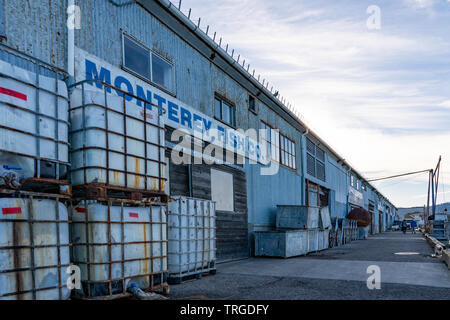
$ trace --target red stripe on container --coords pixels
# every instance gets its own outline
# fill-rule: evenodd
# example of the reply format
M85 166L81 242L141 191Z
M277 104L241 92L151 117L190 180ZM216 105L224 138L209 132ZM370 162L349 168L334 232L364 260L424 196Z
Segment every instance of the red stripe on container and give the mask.
M2 208L2 212L4 215L11 214L21 214L22 212L21 208L19 207L15 207L17 208Z
M13 90L2 87L0 87L0 93L3 94L11 96L22 100L27 101L27 95L21 93Z
M75 210L79 213L85 213L86 211L86 209L84 208L75 208Z
M133 218L139 218L139 214L137 213L129 213L129 216Z

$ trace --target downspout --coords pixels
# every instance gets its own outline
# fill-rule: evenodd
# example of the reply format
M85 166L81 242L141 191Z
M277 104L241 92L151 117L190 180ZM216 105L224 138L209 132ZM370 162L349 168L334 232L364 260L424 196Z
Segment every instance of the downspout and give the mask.
M67 24L66 26L68 29L68 42L67 51L68 49L67 55L68 59L67 64L68 62L68 68L67 70L69 75L68 84L70 85L74 83L75 81L75 28L71 27L69 27L69 19L71 14L74 14L75 6L75 0L68 0L67 14L68 14Z
M350 181L351 183L349 174L352 169L349 165L349 171L348 169L346 174L347 176L347 187L346 185L347 191L346 189L347 197L346 212L344 217L342 218L346 218L349 212L350 206L349 199L349 195Z
M301 200L302 198L302 204L306 206L306 168L305 164L306 158L306 137L309 133L309 129L307 127L306 130L301 136L300 140L302 152L301 153L302 157L301 161L302 179L302 184L301 182L302 188L302 195Z

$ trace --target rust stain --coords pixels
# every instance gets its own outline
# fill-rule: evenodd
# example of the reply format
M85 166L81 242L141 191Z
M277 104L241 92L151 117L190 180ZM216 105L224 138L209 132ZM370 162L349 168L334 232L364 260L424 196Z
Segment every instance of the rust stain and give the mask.
M134 178L134 187L135 189L139 189L141 177L137 175L135 175ZM135 158L135 173L140 173L140 160L137 158Z
M156 179L152 178L151 183L152 181L152 190L158 190L157 186L157 182Z
M119 183L119 172L115 171L113 171L113 183L114 185L118 185Z
M12 222L13 244L13 259L14 269L18 269L22 268L20 258L22 254L20 249L16 247L18 247L21 242L19 237L24 234L23 232L22 223L18 222ZM24 291L23 283L24 281L23 277L25 272L15 271L15 286L16 292ZM24 300L24 294L17 294L17 300Z
M161 186L160 191L164 191L165 187L165 180L160 180L161 182Z
M143 261L144 271L145 274L151 273L149 271L148 261L147 258L148 258L147 241L147 229L145 224L144 223L143 228L144 244L144 258L147 259Z

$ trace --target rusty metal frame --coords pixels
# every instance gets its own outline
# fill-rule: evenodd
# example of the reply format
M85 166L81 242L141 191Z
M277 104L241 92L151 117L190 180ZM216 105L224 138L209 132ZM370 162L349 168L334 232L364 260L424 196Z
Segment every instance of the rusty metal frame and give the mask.
M67 72L31 56L27 55L3 44L0 44L0 50L8 54L32 63L35 69L35 71L27 70L36 74L35 85L0 72L0 78L10 79L36 89L36 110L32 110L21 107L11 103L2 102L7 106L25 112L33 114L36 120L36 134L15 128L0 125L0 129L3 129L35 137L37 146L37 155L35 156L14 152L7 150L0 149L0 153L7 153L34 160L35 172L35 178L41 179L40 170L40 161L50 162L55 164L55 180L59 180L60 165L66 166L69 170L71 162L59 160L59 144L63 144L69 147L69 143L66 141L59 140L59 128L60 124L66 124L69 128L69 122L59 118L58 106L59 104L59 99L66 101L69 107L69 98L63 96L58 93L58 84L59 80L64 81L68 76ZM55 116L51 116L40 112L40 95L41 91L47 93L55 97ZM41 136L40 132L39 117L55 120L55 138ZM42 68L53 74L55 79L55 92L40 87L40 77ZM41 157L40 142L41 139L50 141L55 143L55 159L47 159Z
M79 171L83 171L84 182L87 184L87 175L86 171L90 169L106 170L106 186L110 185L109 177L111 172L116 172L124 174L125 180L125 188L128 188L128 175L143 177L144 181L145 190L148 191L148 178L158 180L158 187L160 191L167 179L162 177L162 171L161 166L166 164L163 158L161 160L161 152L165 152L166 148L161 142L161 130L166 131L165 127L161 125L161 115L166 112L163 108L141 98L99 80L92 79L79 82L68 87L71 91L81 85L82 105L74 107L70 106L70 111L82 109L82 129L71 130L70 134L82 132L85 143L87 139L87 132L90 130L98 130L104 132L106 137L106 147L82 147L70 150L70 153L81 151L83 155L83 166L76 169L71 169L71 172ZM105 112L105 118L106 124L104 128L93 126L86 127L86 107L95 107L102 108ZM87 103L85 100L85 83L101 85L103 90L105 105L94 103ZM99 166L86 166L86 151L91 149L101 150L106 153L107 162L105 167ZM131 119L139 122L143 124L144 132L144 139L133 137L127 135L127 119ZM143 106L143 120L127 113L127 96L140 101ZM122 116L124 129L122 134L109 128L108 119L108 112L113 112ZM127 163L129 156L144 161L145 165L145 173L129 172ZM127 139L129 139L143 143L145 152L144 156L132 155L128 153ZM107 97L108 91L112 92L114 89L122 99L122 111L116 110L108 106L108 101ZM109 152L124 156L124 170L117 170L109 168ZM109 145L109 134L117 135L124 138L124 151L112 150ZM157 108L158 122L155 124L148 121L147 116L147 106L151 106ZM155 127L158 133L158 143L148 141L147 136L147 126ZM152 159L148 158L147 149L149 145L154 146L158 148L158 159ZM148 161L158 164L158 176L152 175L148 173Z
M167 254L163 255L163 245L167 247L168 239L153 240L153 225L159 225L162 237L163 231L167 226L167 219L163 222L164 210L160 209L160 222L153 221L153 214L152 210L154 203L149 202L120 199L105 199L97 202L107 206L107 221L89 221L89 210L87 200L77 200L72 202L72 208L77 205L76 201L84 201L85 217L84 221L74 221L72 217L73 211L69 210L70 223L73 225L78 224L85 225L86 243L71 244L71 248L82 246L86 246L86 260L90 260L90 249L101 246L108 246L108 261L104 262L76 261L74 257L72 263L76 265L86 265L87 269L87 280L81 280L87 286L87 292L84 296L77 293L81 298L96 299L104 300L130 296L126 291L125 284L126 280L140 277L149 277L149 288L143 291L154 291L162 288L167 293L169 289L168 283L163 280L167 271L154 272L153 260L160 259L162 271L164 268L164 262L167 261ZM125 226L133 224L142 225L150 227L150 240L124 242ZM150 216L148 222L142 222L124 221L124 209L126 205L130 207L143 207L148 208ZM150 245L151 251L148 257L131 259L125 259L125 246L134 244L141 244L145 246ZM108 241L105 243L95 243L90 239L89 230L89 226L95 224L106 224L108 229ZM150 261L152 273L138 273L127 276L125 274L125 264L138 261ZM91 270L92 266L103 266L108 265L108 279L104 281L93 281L91 275ZM93 296L91 292L91 285L95 284L108 284L108 295L103 297ZM117 242L112 241L111 225L121 225L121 241ZM121 212L120 221L111 221L111 206L120 206ZM121 260L112 260L112 246L121 246ZM118 278L113 278L112 273L112 264L121 264L121 276ZM113 293L112 282L122 282L122 294ZM153 256L153 244L161 244L161 255ZM154 279L161 276L160 281L156 286ZM158 203L157 205L167 208L166 204Z
M67 197L58 195L54 195L39 193L34 193L18 191L12 192L5 193L15 198L22 198L28 200L28 208L29 214L27 219L1 219L0 222L13 223L13 238L15 243L18 237L16 224L20 223L29 225L29 239L30 245L23 245L1 246L0 250L13 250L13 256L15 268L10 270L0 270L0 274L16 273L16 291L0 295L0 299L13 296L17 296L18 300L23 300L23 294L32 293L33 300L37 300L36 293L39 292L58 289L59 293L59 299L62 300L62 289L67 287L67 284L62 282L61 275L61 270L70 266L70 264L61 264L61 249L64 247L71 247L70 241L66 244L61 244L60 233L60 224L65 224L69 225L70 220L60 220L59 211L60 200L66 199ZM34 242L34 225L38 223L55 223L57 235L56 240L56 244L42 245L36 245ZM35 198L44 198L54 200L56 208L55 215L55 220L36 220L33 204ZM58 273L58 285L44 288L36 288L35 275L35 270L56 269ZM57 265L48 265L36 267L34 257L34 250L44 248L57 248ZM22 267L18 266L19 260L19 250L30 249L30 267ZM32 278L31 290L24 290L22 280L19 273L27 271L31 271L31 280Z

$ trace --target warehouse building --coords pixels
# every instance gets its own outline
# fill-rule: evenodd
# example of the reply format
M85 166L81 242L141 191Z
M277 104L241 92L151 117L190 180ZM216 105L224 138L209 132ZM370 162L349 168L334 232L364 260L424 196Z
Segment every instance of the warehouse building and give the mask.
M74 73L67 83L94 80L86 85L87 90L103 90L103 82L157 105L164 110L166 152L163 156L166 161L164 190L171 196L181 195L216 201L217 219L217 257L220 262L246 258L253 254L253 232L274 229L277 205L301 205L328 206L332 217L345 218L352 208L362 207L372 213L372 234L384 231L393 223L396 207L372 186L349 164L319 137L274 95L268 87L248 72L248 67L220 45L213 35L208 35L167 0L91 0L75 1L75 6L68 11L75 16L74 42L72 47L66 24L68 1L8 1L0 0L0 37L4 46L44 61L70 74L71 57L73 56ZM224 145L223 153L214 153L211 158L227 160L223 162L197 164L195 159L203 157L194 151L205 149L210 143L198 139L198 131L203 135L210 130L215 130L220 145ZM180 139L172 139L181 128L189 138L189 162L175 163L172 158L179 149ZM32 71L33 66L2 55L2 60ZM128 102L139 110L152 109L152 105L146 105L130 96ZM240 129L244 131L251 129L265 131L252 139L243 135ZM277 168L276 174L263 174L262 169ZM109 89L108 94L123 95L120 91Z

